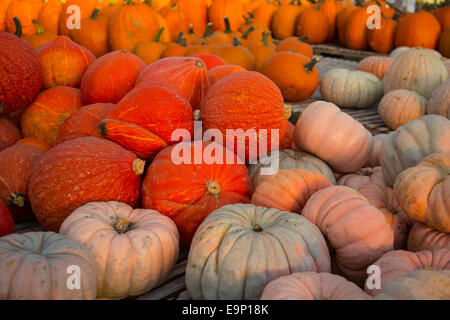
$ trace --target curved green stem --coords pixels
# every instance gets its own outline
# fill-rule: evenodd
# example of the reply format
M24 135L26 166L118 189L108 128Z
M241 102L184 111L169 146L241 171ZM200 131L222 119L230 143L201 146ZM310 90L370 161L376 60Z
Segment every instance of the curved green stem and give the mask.
M152 41L155 42L160 42L160 39L163 32L165 28L166 27L163 27L159 29Z
M314 66L320 61L319 58L315 57L311 60L311 61L305 64L304 67L306 72L309 73L313 70Z
M18 37L20 38L22 35L22 26L20 21L17 16L13 18L14 23L16 28L16 30L14 34Z
M32 22L35 26L36 32L36 34L41 35L39 34L44 34L45 32L45 30L41 24L35 19L33 19Z

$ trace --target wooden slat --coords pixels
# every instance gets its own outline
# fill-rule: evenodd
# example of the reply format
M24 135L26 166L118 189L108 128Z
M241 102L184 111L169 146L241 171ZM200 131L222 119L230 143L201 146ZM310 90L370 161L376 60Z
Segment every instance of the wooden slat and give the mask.
M167 299L178 292L185 291L185 278L186 277L182 276L155 289L137 298L137 300L158 300Z
M313 44L312 46L315 54L335 56L350 59L362 59L369 56L378 55L385 55L371 51L366 51L354 50L346 48L341 47L336 44Z

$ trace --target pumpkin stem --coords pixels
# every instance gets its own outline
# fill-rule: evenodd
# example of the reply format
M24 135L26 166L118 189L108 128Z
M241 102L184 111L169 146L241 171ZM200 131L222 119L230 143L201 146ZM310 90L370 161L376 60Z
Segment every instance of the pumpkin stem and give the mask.
M306 35L306 36L299 37L298 40L301 42L306 42L309 38L310 40L310 36Z
M254 225L252 230L256 232L260 232L263 231L262 227L260 225L256 224Z
M215 181L207 181L206 184L206 189L208 193L216 197L220 194L221 189L219 184Z
M13 19L15 26L16 30L14 34L18 37L20 38L22 35L22 26L20 21L17 16L13 18Z
M241 45L242 43L237 37L233 37L233 46L234 46L236 47Z
M261 40L264 46L268 46L269 44L268 37L269 39L270 32L266 32L263 28L261 31L262 36L262 40Z
M152 41L155 42L160 42L160 39L163 32L165 28L166 27L163 27L159 29Z
M45 31L42 25L35 19L33 19L32 22L35 26L37 36L38 35L40 35L45 33Z
M92 13L90 19L94 20L98 18L98 13L99 15L100 10L99 8L95 8Z
M288 120L291 116L291 111L292 113L291 107L290 105L284 104L283 109L283 117Z
M225 29L224 33L227 34L231 34L232 32L229 19L226 15L224 18L225 28Z
M21 193L16 192L12 192L10 198L10 203L14 204L16 206L21 208L25 206L25 195Z
M191 22L189 25L189 29L188 34L192 35L193 34L194 34L193 24Z
M127 232L131 229L132 225L132 224L128 218L124 217L121 217L117 219L114 225L114 227L117 233L122 234Z
M185 47L187 46L186 39L183 32L180 32L177 38L176 43L180 45Z
M243 24L247 25L250 25L253 21L253 20L245 15L242 15L243 19L244 17L245 23Z
M193 117L194 121L199 121L200 119L200 109L198 109L193 112Z
M195 66L198 68L205 68L204 62L200 59L197 59L195 63Z
M253 26L249 28L242 34L241 38L246 39L248 39L249 34L255 30L256 28L256 26Z
M396 21L398 21L400 16L400 13L396 11L395 11L393 16L392 19Z
M282 6L282 4L280 0L276 0L276 1L278 5L278 6Z
M132 0L125 0L125 5L135 5L134 1Z
M304 67L307 73L310 73L314 67L320 60L319 58L315 57L311 60L311 61L305 64Z
M203 38L207 38L213 35L214 33L212 29L212 24L213 23L209 22L206 27L205 31L203 35Z
M139 175L143 174L145 166L145 161L141 159L137 158L133 160L132 164L132 168L133 172L137 175Z
M178 8L178 3L176 2L174 2L171 6L170 8L173 10L177 10Z

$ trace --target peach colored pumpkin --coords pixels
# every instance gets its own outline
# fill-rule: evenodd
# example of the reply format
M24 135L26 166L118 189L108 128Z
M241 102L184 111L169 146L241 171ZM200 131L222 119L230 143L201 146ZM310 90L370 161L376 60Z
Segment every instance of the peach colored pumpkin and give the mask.
M22 234L13 234L0 238L0 300L92 300L96 298L97 272L94 259L88 250L81 244L59 234L51 232L29 232ZM69 276L75 272L75 268L69 266L78 266L80 273L80 289L71 289L67 284L71 282Z
M436 114L441 115L450 120L450 78L433 90L433 91L428 104L427 111L428 114Z
M394 193L400 204L409 216L413 219L424 223L428 226L442 232L450 232L450 216L449 212L450 204L450 153L434 153L424 158L419 164L404 171L397 177L394 187Z
M280 210L296 213L300 213L311 195L321 189L328 187L332 185L325 176L317 172L294 168L289 169L281 169L274 175L269 175L263 178L255 190L252 197L252 204L272 208L276 208Z
M409 233L407 244L408 250L413 252L418 251L427 250L431 250L443 248L450 250L450 234L437 231L428 227L424 224L419 222L415 222Z
M373 137L373 147L372 151L368 160L364 165L364 167L368 167L373 168L379 166L380 166L380 156L382 145L384 140L387 136L387 134L378 134L374 136Z
M334 169L339 172L353 172L361 168L368 159L373 146L372 135L360 123L344 112L341 112L339 108L333 104L322 101L317 101L310 104L302 113L296 124L296 128L294 132L294 142L299 149L312 153L327 163Z
M426 112L428 101L421 95L413 91L401 89L397 89L389 92L383 97L378 106L378 112L381 118L389 128L394 130L406 124L411 121L418 119L423 116Z
M383 79L392 63L395 59L392 57L376 56L370 56L365 58L359 62L356 68L357 70L370 73L378 77L380 80Z
M178 258L179 250L179 237L177 229L171 219L154 210L144 209L135 209L124 203L111 201L109 202L94 202L88 203L78 208L67 217L60 229L60 233L86 246L94 258L98 272L97 291L97 297L104 298L120 298L139 295L149 291L160 284L166 279Z
M367 276L366 268L386 252L393 249L394 237L392 228L382 212L370 204L368 200L355 190L344 186L332 186L320 190L312 195L303 209L302 215L317 226L326 238L333 251L337 271L351 281L361 286Z
M261 296L261 300L369 300L372 298L355 284L338 275L328 273L304 272L300 272L278 278L270 282L265 288Z
M426 115L421 118L413 121L399 128L394 132L390 133L384 140L380 156L380 162L384 175L389 186L393 186L396 178L400 173L410 167L413 167L429 154L439 152L450 153L450 122L446 118L436 115Z
M186 270L186 287L192 299L219 299L223 300L232 299L259 299L265 285L275 278L292 273L305 271L330 272L330 258L325 240L317 227L300 215L269 208L260 207L249 204L236 204L225 206L217 210L207 217L196 232L190 250Z
M380 210L391 224L394 234L394 249L405 249L409 230L413 223L412 221L403 210L394 196L394 192L391 188L372 183L362 185L358 190L372 205Z
M369 183L373 183L382 186L386 186L386 182L383 175L381 167L376 167L374 168L363 168L353 173L350 173L342 176L338 179L337 184L347 186L356 190L365 184Z
M433 251L428 250L417 252L412 252L401 250L396 250L388 252L375 262L374 265L379 267L381 272L380 274L381 288L383 288L390 283L412 271L420 269L427 269L450 270L450 250L446 249L438 249ZM380 291L379 289L369 289L367 282L365 285L365 291L373 296L377 295Z

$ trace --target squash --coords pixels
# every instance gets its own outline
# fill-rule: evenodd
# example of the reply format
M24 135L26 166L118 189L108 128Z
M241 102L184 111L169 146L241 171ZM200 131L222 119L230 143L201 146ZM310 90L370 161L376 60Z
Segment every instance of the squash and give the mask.
M83 76L87 69L96 59L94 55L88 50L78 45L69 38L65 36L58 36L51 42L38 48L37 52L41 63L43 78L42 86L45 88L50 88L56 86L64 86L79 87Z
M0 238L0 283L0 299L5 300L95 300L96 294L97 272L94 259L90 253L83 245L64 236L51 232L29 232L22 234L13 234ZM79 279L80 289L74 289L70 276L78 271L81 276Z
M296 35L299 37L304 37L308 36L307 43L312 44L320 44L325 42L327 38L328 30L328 22L327 17L322 11L311 8L306 8L299 16L296 25Z
M91 202L80 207L70 214L61 226L60 233L65 236L84 245L91 253L94 258L97 270L97 297L101 298L116 299L140 295L149 291L163 282L167 277L177 261L179 250L179 237L175 224L168 218L153 210L135 209L124 203L111 201L107 202Z
M311 195L321 189L328 187L332 185L325 176L317 172L295 168L278 170L275 174L269 175L265 177L258 183L252 196L252 202L254 205L267 207L300 214L303 208Z
M234 31L238 30L244 22L242 16L244 13L242 5L240 1L230 0L213 0L208 10L209 21L212 22L212 26L213 30L218 31L225 31L224 17L228 17L230 24L231 30Z
M63 3L59 0L47 0L43 5L41 9L37 20L47 32L57 35L59 30L59 21L61 13L63 7Z
M355 190L344 186L332 186L320 190L312 195L303 209L302 215L318 227L328 241L333 250L332 256L334 256L338 273L343 275L349 280L359 285L363 284L367 276L366 268L379 258L385 253L393 249L394 237L391 225L382 212L370 204L368 200Z
M403 171L418 164L423 158L432 153L450 153L450 144L447 142L450 141L450 123L446 118L436 115L425 115L419 119L412 121L389 134L383 142L380 158L381 166L388 186L393 186L398 175Z
M114 104L106 103L99 103L97 104L87 105L73 111L67 119L61 125L56 143L59 144L65 141L81 137L92 136L101 138L102 136L99 129L100 122L110 114L114 110L115 106Z
M28 189L29 199L38 222L46 229L52 231L58 231L60 226L66 217L78 207L92 201L119 201L135 206L139 202L141 177L144 170L145 161L137 159L136 155L109 141L94 137L83 137L61 143L43 155L36 164L31 173Z
M372 107L380 100L383 95L383 84L376 76L370 73L359 71L355 71L343 68L336 68L328 71L323 75L320 81L320 92L325 101L331 102L342 108L351 108L362 109Z
M369 47L367 22L372 14L367 12L367 8L358 8L351 12L347 20L345 31L345 43L348 48L355 50L367 50Z
M74 5L78 7L80 11L80 16L79 16L81 20L90 17L93 11L97 6L97 0L66 0L63 4L63 6L60 12L59 18L58 35L69 36L70 32L68 26L68 22L75 22L74 19L75 17L73 16L74 12L72 10L68 10L70 6Z
M438 43L441 30L441 28L438 21L432 14L425 11L422 11L410 14L399 22L395 38L395 46L398 47L402 46L413 47L421 47L434 49Z
M427 114L435 114L443 116L450 120L450 79L448 79L433 90L427 108Z
M337 0L326 0L320 3L319 10L323 12L327 18L328 25L327 38L327 42L332 42L333 39L334 41L336 30L336 16L340 8L341 9L342 8L342 4Z
M325 240L317 227L299 215L270 208L259 207L249 204L236 204L222 207L208 216L198 229L193 240L189 254L186 270L186 287L192 299L248 300L259 299L266 284L275 279L291 273L306 271L323 272L330 272L330 259Z
M313 50L311 46L305 42L303 42L307 40L306 36L305 38L291 37L287 37L277 45L276 51L280 52L287 51L293 51L293 52L301 54L311 59L313 58L313 54L314 54Z
M171 42L166 44L166 49L164 52L162 57L165 58L170 57L174 57L179 56L177 57L185 56L189 48L188 47L186 41L186 39L183 33L180 33L178 37L176 42Z
M0 32L0 52L2 53L0 57L0 65L2 65L0 72L0 94L1 98L0 107L0 114L7 114L11 112L17 111L30 104L41 88L42 80L42 73L39 58L35 51L24 41L12 34L4 32Z
M273 18L275 13L278 9L278 7L274 1L270 0L266 0L266 1L253 11L253 13L254 19L259 21L263 23L268 27L272 26Z
M252 188L245 165L238 162L237 158L218 143L205 141L201 143L182 142L162 151L155 157L146 174L142 187L142 204L144 208L154 209L170 217L176 224L180 233L181 244L186 247L190 246L192 238L198 227L211 212L223 206L228 204L249 202ZM226 161L231 154L233 163ZM215 150L215 156L212 156L211 150ZM174 161L174 157L180 160ZM197 158L199 154L202 158Z
M385 254L374 263L374 265L379 267L381 272L380 274L381 288L385 288L390 283L414 270L425 269L450 269L450 250L444 249L439 249L431 251L427 250L418 252L412 252L401 250L392 251ZM366 283L365 290L366 292L373 296L377 295L381 291L378 289L369 289Z
M36 138L24 138L19 140L14 144L16 145L20 145L33 146L37 148L42 150L42 151L46 152L52 148L53 147L44 141Z
M208 20L208 5L206 0L193 1L189 0L177 0L180 8L186 15L191 25L192 23L192 28L194 33L201 34L205 31Z
M40 11L44 3L40 0L13 0L9 5L6 11L5 19L6 27L6 31L13 33L17 32L16 28L16 24L13 19L16 18L20 21L22 33L21 34L26 37L27 36L35 33L35 27L31 20L37 19Z
M274 38L282 40L289 37L294 35L296 31L296 23L300 15L306 8L306 7L299 5L297 0L292 0L289 4L283 5L278 8L273 17L271 28Z
M192 57L173 57L162 59L146 67L141 73L135 84L139 84L151 81L164 81L178 88L189 102L193 110L200 109L200 106L209 89L209 85L207 75L207 70L205 65L201 59Z
M395 38L397 30L398 22L395 20L382 15L380 19L380 28L369 29L367 35L368 39L368 43L371 49L376 52L384 54L389 54L395 46Z
M441 7L436 9L433 14L435 14L434 15L438 21L441 27L442 32L443 31L450 27L450 7L446 6L448 7Z
M355 69L357 70L370 73L375 75L381 80L383 79L392 63L395 59L392 57L376 56L369 56L360 61Z
M384 89L384 93L397 89L404 89L414 91L425 97L427 99L429 99L433 90L447 79L448 75L444 63L433 54L420 48L411 48L396 58L383 79Z
M368 160L373 147L372 135L364 126L347 114L341 111L338 107L333 104L322 101L317 101L308 105L299 118L296 124L296 128L294 134L294 141L297 148L313 154L323 160L335 170L342 173L353 172L361 168L364 164Z
M369 158L367 161L364 165L364 167L374 168L375 167L379 167L380 165L380 157L382 146L384 140L387 136L387 134L378 134L374 136L373 137L373 148Z
M211 85L211 86L219 80L223 78L224 77L237 72L241 72L246 71L243 67L239 66L232 65L226 64L228 65L224 65L216 67L211 70L208 71L208 78Z
M441 35L439 42L439 50L441 54L445 57L450 58L450 27L448 27Z
M336 16L336 27L337 27L339 43L343 46L346 46L346 27L348 19L353 11L357 9L358 7L351 4L351 5L348 6L339 11Z
M39 22L35 19L32 21L35 26L36 30L36 33L28 36L24 37L24 41L26 41L32 48L36 50L37 49L43 45L49 43L55 39L56 35L52 33L46 32L45 30Z
M250 51L253 55L255 59L255 66L256 70L261 72L265 63L270 57L276 53L276 51L274 47L269 43L268 39L269 33L263 31L263 39L262 39L260 44L252 46L250 50Z
M391 51L392 52L388 55L391 57L395 57L394 58L399 56L403 53L414 48L412 48L405 46L400 46ZM417 47L415 48L417 49L424 50L421 52L425 52L429 53L438 58L440 58L443 56L437 51L429 48Z
M130 91L134 88L137 79L146 66L145 62L137 56L131 53L123 51L113 51L97 59L87 70L82 79L80 87L82 99L84 104L102 103L117 103ZM112 72L116 72L121 76L111 76ZM106 77L109 81L105 81Z
M8 209L8 207L2 202L4 201L0 201L0 238L9 234L13 234L15 230L14 225L14 221L11 214Z
M234 38L233 44L225 44L218 47L214 54L220 57L224 60L231 65L236 65L240 66L249 71L252 71L256 69L256 63L254 55L250 51L246 46L243 46L241 42L236 38Z
M409 233L407 241L407 245L408 251L414 251L412 252L427 250L433 250L443 248L450 249L450 234L437 231L428 227L424 224L419 222L415 222L412 227Z
M208 71L208 72L214 68L220 66L227 65L226 61L214 54L206 53L201 53L197 54L194 54L190 56L193 57L201 59L205 65Z
M152 63L162 58L164 53L167 48L166 44L162 43L161 38L162 33L166 29L160 28L158 32L155 36L151 41L145 41L137 43L133 50L133 53L142 59L147 65Z
M414 167L409 168L399 174L395 182L394 189L395 195L402 207L411 218L417 221L422 222L434 229L443 232L450 232L450 216L447 211L450 206L450 153L434 153L425 157Z
M173 2L162 8L158 13L163 17L167 24L167 28L170 35L170 40L174 42L177 38L179 33L182 32L187 33L189 30L189 24L190 22L184 11L180 9L178 2Z
M56 142L60 128L63 123L70 115L74 111L82 106L80 90L78 89L65 86L57 86L41 92L31 105L24 111L21 120L22 133L24 137L32 137L40 139L53 146Z
M14 144L14 143L22 138L21 132L16 124L6 116L0 116L0 151Z
M337 180L337 184L347 186L353 189L358 190L365 184L370 183L376 184L380 186L386 186L386 182L383 175L381 167L376 167L374 168L362 168L359 170L342 176Z
M261 300L369 300L372 298L355 284L340 276L324 272L320 273L312 272L300 272L277 278L267 284L261 296Z

